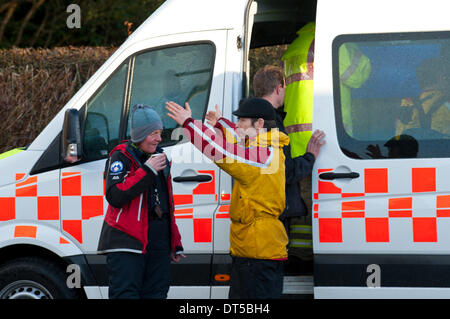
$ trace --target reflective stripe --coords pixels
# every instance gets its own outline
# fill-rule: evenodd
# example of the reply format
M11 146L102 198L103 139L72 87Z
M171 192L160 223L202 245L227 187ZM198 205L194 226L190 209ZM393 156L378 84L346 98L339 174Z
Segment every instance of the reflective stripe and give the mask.
M311 226L303 225L291 225L290 227L290 231L291 233L304 234L312 234L312 228Z
M350 65L341 75L340 77L341 81L345 82L346 81L354 74L358 67L362 57L362 53L359 51L355 51L354 56Z
M140 197L139 207L138 216L137 220L140 221L141 215L142 206L143 198L143 192Z
M286 132L289 134L297 132L301 132L312 131L312 123L302 123L304 124L300 124L290 125L286 127L285 128Z
M289 75L286 79L286 86L295 82L313 80L314 78L314 53L315 39L313 39L308 50L307 57L306 68L307 68L306 72L302 72Z
M312 240L302 239L304 240L291 240L289 243L289 247L300 248L310 248L314 245L312 245Z
M269 155L265 162L259 162L251 159L247 159L239 155L228 151L224 145L220 145L213 141L212 138L207 135L198 127L191 121L188 125L192 130L200 136L200 138L204 140L215 149L226 157L228 157L240 162L256 167L263 168L268 168L271 163L273 159L274 153L274 148L271 146L265 147L269 150ZM260 157L258 155L257 160L260 160ZM257 149L259 148L254 148Z
M230 134L235 139L238 144L241 140L240 136L238 135L234 128L231 127L227 122L220 118L218 122L226 129L226 132Z
M293 74L286 79L286 85L289 85L296 82L308 80L313 80L313 65L309 66L307 72L297 73Z
M116 224L119 220L119 218L122 212L122 208L121 208L118 214L116 220Z
M21 148L16 148L12 150L5 152L1 154L0 155L0 160L16 154L22 152L25 148L23 147Z

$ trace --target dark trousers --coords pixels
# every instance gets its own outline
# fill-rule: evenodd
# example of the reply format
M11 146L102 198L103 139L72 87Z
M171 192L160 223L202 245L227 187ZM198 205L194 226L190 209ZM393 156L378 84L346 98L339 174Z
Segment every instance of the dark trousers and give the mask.
M144 254L122 252L116 252L107 254L107 263L109 274L109 299L163 299L167 298L167 294L170 286L170 251L151 251Z
M282 295L284 268L283 261L246 258L232 256L232 264L230 285L229 298L232 299L279 299Z
M147 252L144 254L121 252L109 253L107 256L107 263L109 274L109 299L166 299L170 285L170 251L169 228L169 222L167 218L161 219L152 219L149 224L149 243Z

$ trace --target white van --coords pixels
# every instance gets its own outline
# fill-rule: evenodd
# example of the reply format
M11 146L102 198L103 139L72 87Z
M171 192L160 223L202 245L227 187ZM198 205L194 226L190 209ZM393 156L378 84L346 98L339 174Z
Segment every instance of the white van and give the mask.
M173 267L169 298L226 298L230 263L229 248L229 209L232 179L183 139L174 122L167 117L163 102L172 100L182 104L189 100L194 118L204 120L206 112L219 104L225 117L230 118L240 99L249 95L249 48L291 43L302 26L311 21L316 21L314 73L314 110L313 127L326 131L326 142L315 164L311 186L313 195L312 216L314 254L314 276L287 277L284 286L284 294L312 295L316 298L431 298L450 297L450 167L449 120L446 116L450 99L441 101L442 108L427 115L428 128L417 125L400 132L404 106L410 106L426 92L419 85L415 70L425 59L441 59L440 71L449 72L450 34L449 3L445 0L372 1L344 0L168 0L135 31L89 80L27 148L2 156L0 165L0 298L107 298L107 275L104 255L97 255L97 245L105 211L103 171L109 150L129 136L128 118L130 106L140 103L156 106L165 124L162 145L171 158L176 221L180 230L187 258ZM362 86L351 89L353 131L348 131L341 120L343 106L339 48L348 44L357 46L371 62L371 74ZM392 145L401 147L404 140L401 134L416 147L414 154L393 154ZM420 121L420 107L410 115ZM81 273L81 283L76 278L78 269ZM436 131L434 121L441 121Z

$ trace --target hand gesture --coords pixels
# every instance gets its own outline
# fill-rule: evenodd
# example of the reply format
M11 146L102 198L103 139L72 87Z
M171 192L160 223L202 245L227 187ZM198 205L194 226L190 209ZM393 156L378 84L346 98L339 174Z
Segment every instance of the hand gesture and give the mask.
M372 158L387 158L382 155L380 148L378 144L374 145L368 145L366 149L367 150L366 154Z
M208 111L206 115L206 119L208 124L214 127L219 119L222 117L222 114L217 104L215 106L215 111Z
M187 108L184 108L172 101L168 102L166 102L166 109L170 112L166 114L177 123L180 125L184 125L183 124L186 120L192 116L192 113L189 105L186 101L185 106Z

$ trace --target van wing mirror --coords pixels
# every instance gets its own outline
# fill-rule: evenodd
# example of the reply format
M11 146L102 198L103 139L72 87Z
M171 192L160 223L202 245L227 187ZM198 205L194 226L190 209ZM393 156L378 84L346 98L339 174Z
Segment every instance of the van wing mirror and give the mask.
M68 109L65 113L63 128L62 149L62 156L65 162L72 163L79 161L81 158L82 147L81 142L81 134L80 127L79 114L78 110L74 109Z

